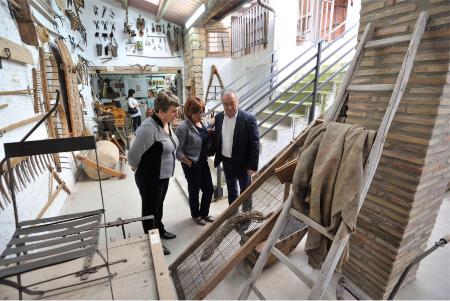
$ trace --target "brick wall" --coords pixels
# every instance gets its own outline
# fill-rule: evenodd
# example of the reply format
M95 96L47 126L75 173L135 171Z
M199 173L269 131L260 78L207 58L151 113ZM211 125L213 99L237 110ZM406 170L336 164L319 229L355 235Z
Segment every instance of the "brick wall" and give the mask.
M191 28L185 33L184 38L184 55L185 73L184 75L186 87L190 90L186 91L187 95L194 94L202 99L203 95L203 71L203 60L206 55L206 38L205 29L197 27L195 28Z
M380 163L358 219L358 229L351 239L350 259L343 268L345 274L372 297L377 299L386 298L409 262L424 250L434 225L448 183L450 171L449 164L450 64L450 5L448 0L431 0L427 1L411 0L396 0L373 1L363 0L361 13L360 36L368 22L373 22L375 26L374 38L379 39L412 33L416 19L420 11L428 10L430 19L419 48L411 76L388 135ZM394 84L409 43L403 43L388 47L367 51L359 69L355 74L352 84ZM364 125L369 128L377 129L381 121L391 94L387 92L361 93L351 92L348 103L347 122ZM416 274L413 270L410 279Z

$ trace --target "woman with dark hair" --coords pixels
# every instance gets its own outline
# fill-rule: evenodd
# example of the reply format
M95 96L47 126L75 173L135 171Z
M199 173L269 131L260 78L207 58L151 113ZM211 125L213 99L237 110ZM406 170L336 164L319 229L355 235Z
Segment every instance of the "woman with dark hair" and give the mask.
M136 132L137 128L141 125L141 113L139 107L139 102L133 97L135 93L135 90L129 88L128 93L127 101L128 105L128 111L130 114L132 118L133 131Z
M162 92L156 96L154 105L155 111L151 117L145 119L141 126L137 129L135 138L128 153L128 161L135 173L135 180L141 196L142 202L142 216L153 215L156 229L158 228L161 238L166 239L171 239L176 237L176 235L166 231L162 222L163 212L163 204L167 191L169 183L169 178L173 176L175 164L176 152L178 145L178 140L171 128L171 124L177 113L178 102L172 99ZM152 228L152 220L142 221L145 234ZM163 246L165 256L171 253L164 245Z
M212 142L208 130L212 125L201 119L204 112L205 105L203 101L196 97L190 97L187 101L184 108L184 114L186 119L177 127L176 134L179 140L179 145L177 151L177 159L181 161L183 170L188 184L189 202L191 215L195 223L204 226L206 221L211 223L215 220L208 214L213 193L213 185L210 170L207 159L207 152ZM202 195L201 203L199 205L199 193L201 189Z

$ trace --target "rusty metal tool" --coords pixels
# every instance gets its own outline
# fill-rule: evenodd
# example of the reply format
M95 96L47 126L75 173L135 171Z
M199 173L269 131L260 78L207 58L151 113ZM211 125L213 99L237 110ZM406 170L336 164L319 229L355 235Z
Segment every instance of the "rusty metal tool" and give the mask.
M24 161L24 164L28 172L33 179L34 182L36 180L35 175L35 171L34 173L33 167L30 162L30 157L26 157L28 158Z
M20 171L25 181L26 179L27 183L31 183L31 180L24 165L24 161L21 161L16 168L18 168Z

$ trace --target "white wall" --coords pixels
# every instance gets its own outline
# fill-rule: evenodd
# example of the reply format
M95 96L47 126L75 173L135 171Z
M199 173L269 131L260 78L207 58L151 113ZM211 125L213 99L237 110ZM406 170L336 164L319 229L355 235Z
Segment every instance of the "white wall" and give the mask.
M176 67L181 69L183 66L183 55L182 51L175 53L173 59L169 50L158 49L159 39L158 37L155 51L152 46L145 46L146 33L144 31L144 37L140 38L136 26L136 21L139 15L144 16L146 28L148 28L148 35L164 37L164 34L154 33L151 32L151 23L155 23L155 16L146 12L142 12L132 7L129 7L129 22L136 31L137 35L132 40L133 42L139 40L144 41L144 51L134 53L131 51L126 52L126 43L128 40L128 36L122 32L126 14L125 9L123 9L120 2L115 1L93 0L85 1L85 9L80 17L84 26L86 27L88 44L83 55L83 56L91 61L97 66L127 66L135 64L139 64L143 65L148 64L166 67ZM108 36L111 31L111 22L115 22L115 30L113 34L118 44L118 57L114 58L106 63L102 63L100 59L107 56L97 57L95 45L100 41L95 36L95 32L105 32L101 23L99 25L101 30L97 30L93 20L100 21L108 21ZM101 16L103 6L107 6L108 10L103 19ZM109 36L106 41L102 38L100 38L103 47L110 43ZM94 15L93 5L99 7L98 17ZM113 20L109 15L109 9L113 10L115 14ZM168 25L168 21L162 20L158 23ZM135 55L144 55L150 57L138 57ZM173 28L174 24L172 22L172 38L173 40ZM174 26L180 27L178 24Z

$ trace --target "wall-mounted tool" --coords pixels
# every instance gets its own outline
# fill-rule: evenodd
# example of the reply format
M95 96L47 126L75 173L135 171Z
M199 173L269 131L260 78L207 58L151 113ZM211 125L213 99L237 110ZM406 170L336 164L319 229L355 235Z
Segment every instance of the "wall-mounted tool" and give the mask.
M96 30L99 30L99 25L100 21L97 21L93 20L94 23L96 27Z
M0 66L1 64L1 60L4 59L8 59L27 64L33 64L33 59L31 54L29 50L25 47L21 45L15 43L7 39L0 37Z
M15 129L19 128L23 126L37 121L43 117L43 115L36 115L36 116L22 120L6 126L0 128L0 137L1 137L6 133Z
M101 23L103 26L103 30L107 31L108 29L108 21L101 21Z
M137 17L136 27L139 32L139 35L141 38L144 34L145 24L145 19L139 15L138 19Z
M155 27L153 22L152 24L152 31L154 34L155 31Z
M109 15L112 19L116 16L115 15L114 11L110 8L109 12L110 11Z
M156 32L161 32L161 26L162 25L158 24L156 26Z
M107 7L105 6L103 6L102 18L104 18L104 16L107 10Z
M111 25L111 30L114 31L115 31L115 22L112 22Z
M162 30L165 35L165 25L163 24L162 26Z
M98 16L98 7L94 5L93 8L95 17L96 16Z
M108 37L108 33L102 33L102 36L104 39L105 42L107 37Z

